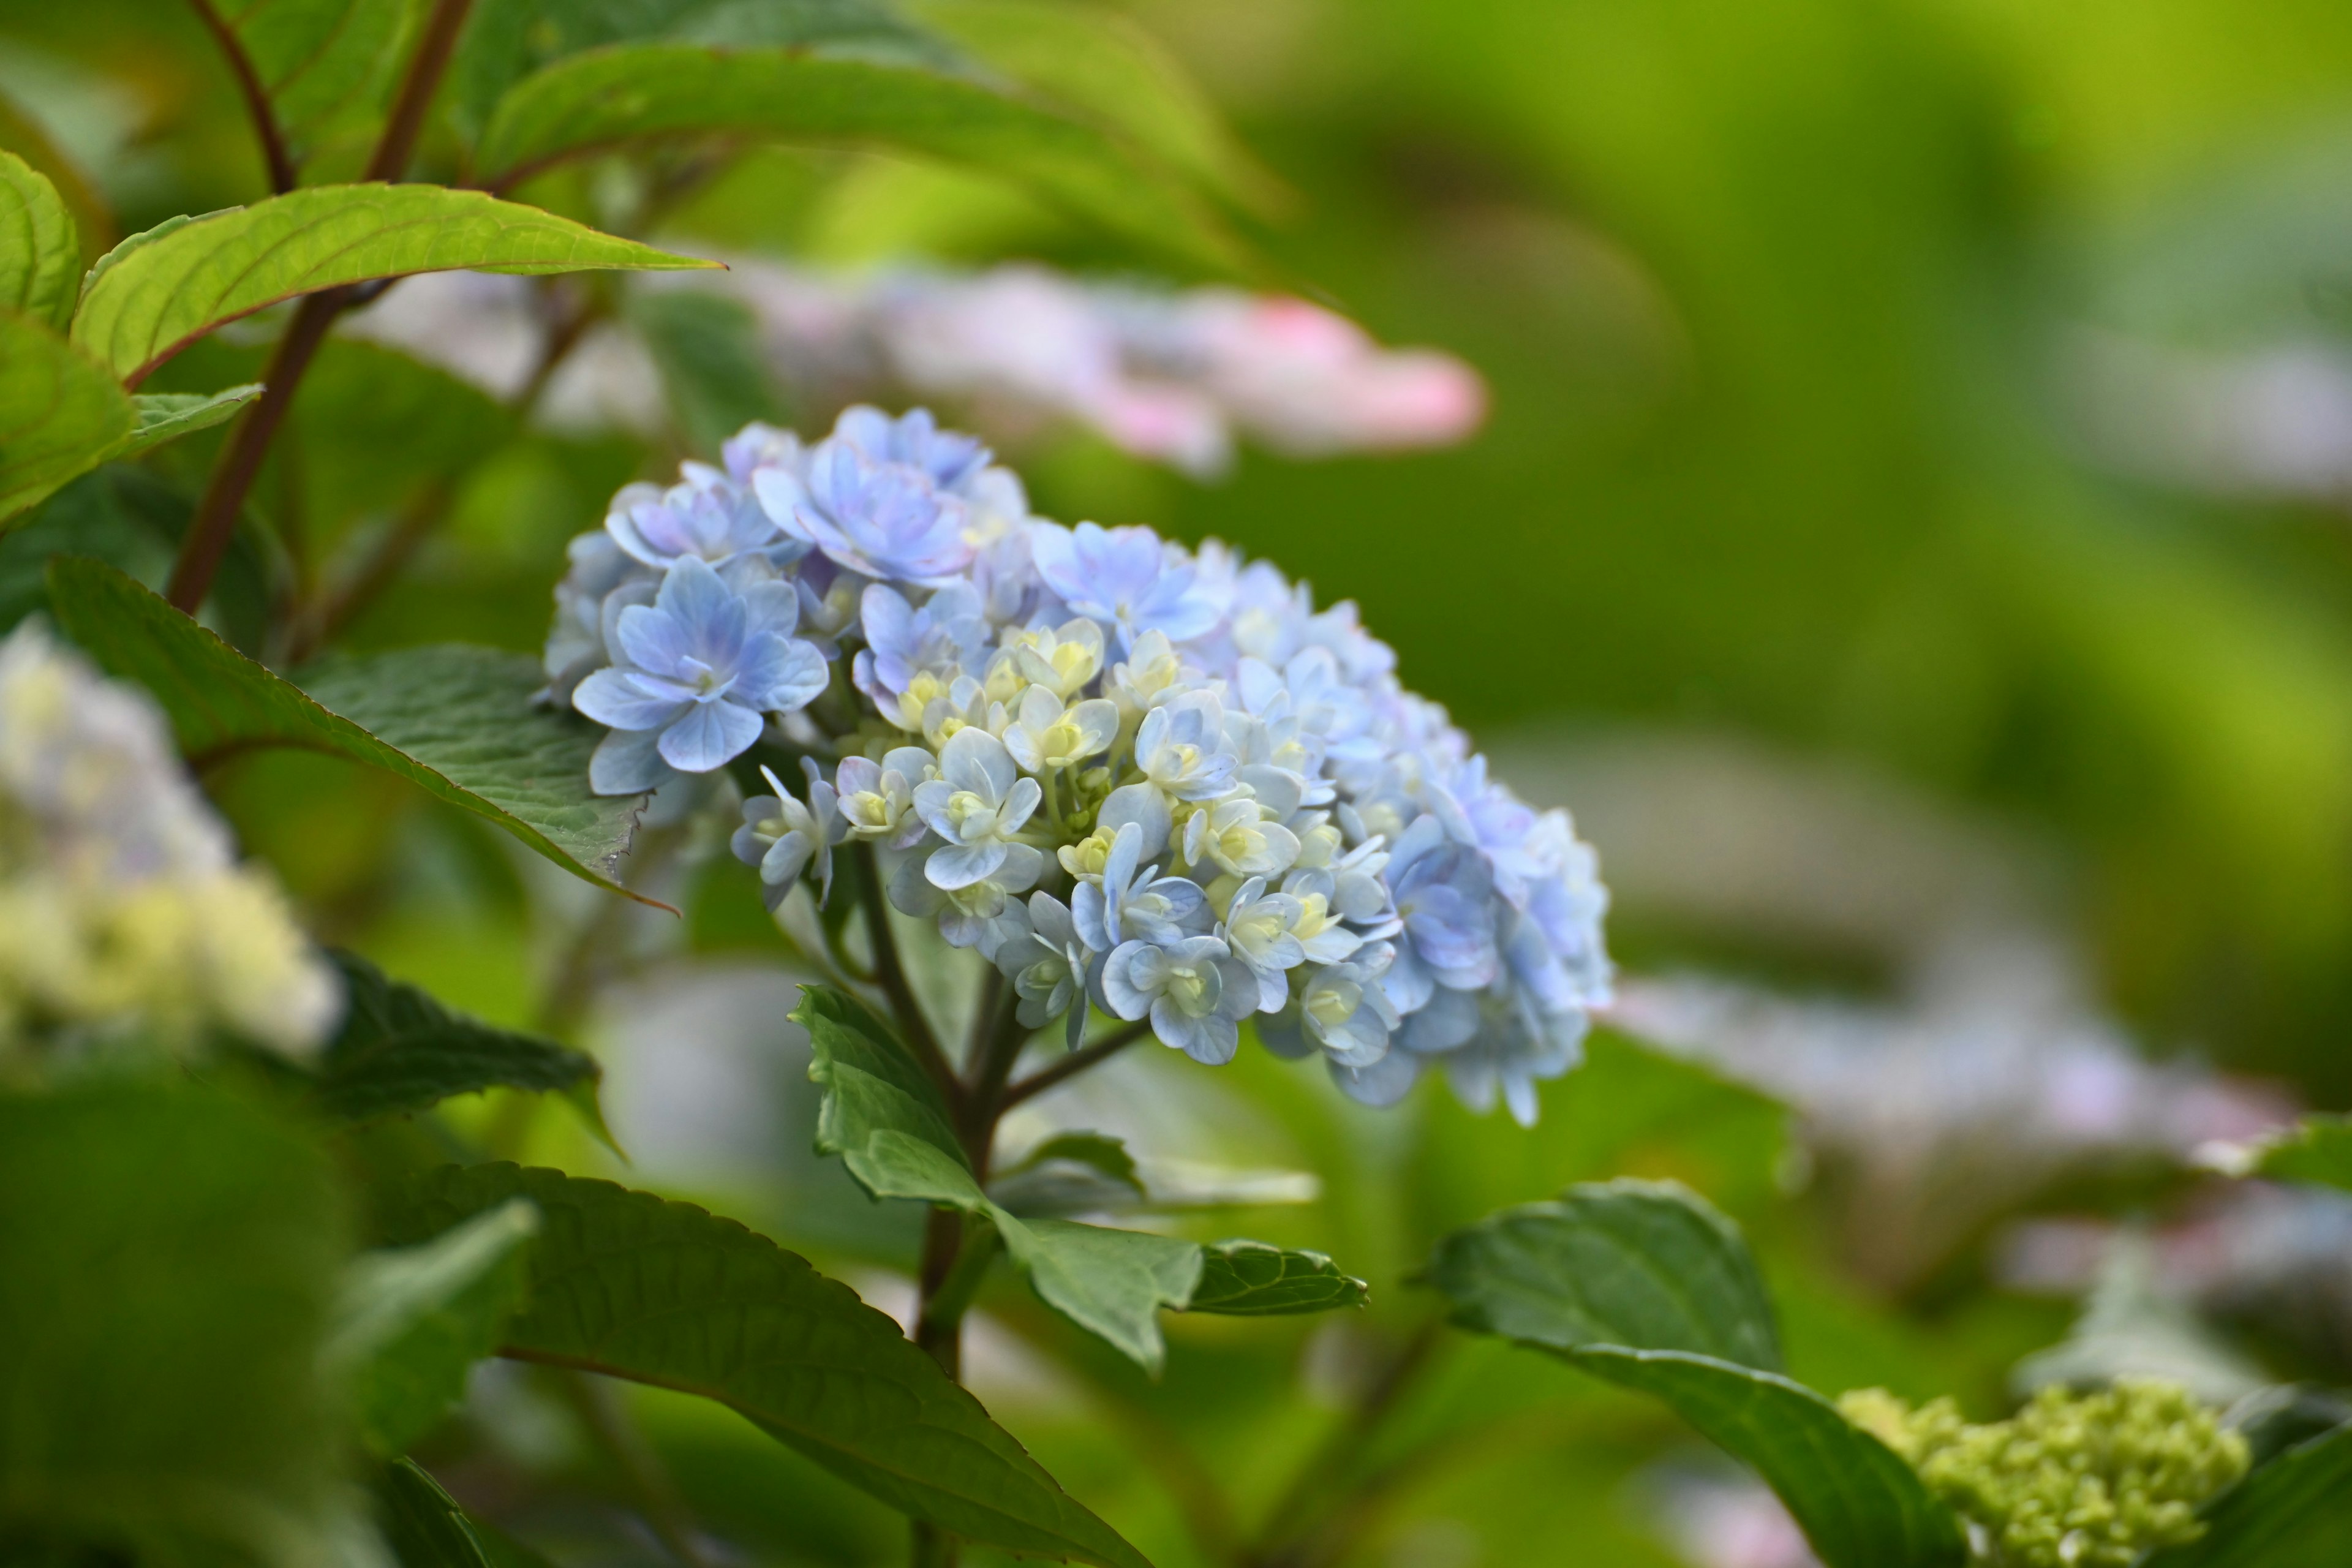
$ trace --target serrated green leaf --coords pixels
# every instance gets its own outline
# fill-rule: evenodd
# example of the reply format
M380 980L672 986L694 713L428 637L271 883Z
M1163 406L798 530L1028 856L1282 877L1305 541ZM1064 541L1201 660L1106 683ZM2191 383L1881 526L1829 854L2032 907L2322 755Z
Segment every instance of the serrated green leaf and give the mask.
M250 62L292 154L299 160L312 134L329 121L357 108L372 108L388 80L415 15L414 0L215 0L217 15L233 32Z
M1136 1550L1068 1496L888 1319L773 1243L694 1206L550 1171L496 1165L444 1168L415 1180L384 1217L389 1240L415 1243L519 1195L537 1205L544 1228L532 1251L530 1302L510 1325L505 1353L698 1394L728 1405L785 1444L885 1502L960 1536L1008 1550L1118 1568L1149 1568Z
M1826 1568L1957 1568L1966 1557L1965 1541L1956 1516L1927 1491L1909 1466L1877 1439L1853 1426L1823 1397L1782 1375L1685 1352L1591 1345L1568 1355L1582 1370L1661 1398L1703 1436L1756 1469L1785 1504Z
M387 1463L379 1476L374 1491L384 1540L401 1568L498 1568L474 1523L432 1477L404 1457Z
M1013 181L1067 212L1194 266L1231 271L1239 264L1234 242L1190 194L1102 132L970 79L924 69L780 48L715 49L679 43L621 45L572 56L520 82L505 96L482 140L481 162L488 176L500 187L561 161L651 138L720 133L869 146L928 155Z
M975 56L1028 88L1129 138L1175 170L1227 197L1266 212L1281 205L1283 188L1225 127L1212 102L1169 52L1131 19L1108 10L1043 0L917 0L912 14Z
M290 1568L329 1561L344 1432L317 1366L338 1273L350 1250L337 1173L303 1131L248 1103L195 1087L88 1083L50 1093L0 1097L0 1537L58 1542L59 1561L85 1560L68 1542L99 1547L89 1555L145 1563L245 1563Z
M97 467L131 435L134 420L131 403L104 370L39 321L12 310L0 310L0 520L14 517L35 505L69 480Z
M2200 1511L2208 1530L2198 1541L2148 1554L2139 1568L2316 1568L2317 1564L2344 1563L2352 1552L2352 1423L2344 1424L2294 1446L2252 1471Z
M345 284L450 269L535 274L604 269L673 270L714 266L591 229L572 220L484 194L434 185L363 184L301 189L247 206L171 223L126 240L93 268L72 323L72 342L130 384L205 331L278 301Z
M1001 1233L1008 1256L1024 1270L1040 1299L1155 1373L1165 1357L1157 1312L1184 1304L1201 1273L1201 1248L1178 1238L1054 1220L1023 1220L983 1194L954 1134L945 1105L918 1063L877 1020L852 998L828 986L805 986L793 1018L808 1029L812 1041L811 1078L826 1089L818 1114L817 1149L841 1156L854 1177L876 1197L929 1201L988 1218Z
M1368 1297L1367 1282L1346 1275L1327 1255L1312 1251L1286 1249L1253 1240L1231 1240L1203 1248L1203 1268L1186 1310L1223 1315L1288 1315L1360 1306Z
M2326 1115L2307 1116L2287 1132L2262 1145L2248 1173L2269 1179L2311 1183L2352 1189L2352 1118Z
M602 1070L593 1058L551 1040L499 1028L446 1008L418 987L390 980L376 966L356 954L334 950L330 955L342 973L347 1003L343 1023L318 1063L318 1082L308 1096L312 1105L333 1120L356 1122L417 1111L453 1097L499 1088L562 1093L578 1104L600 1137L610 1142L595 1099Z
M344 1274L336 1324L326 1347L325 1363L349 1380L362 1435L379 1456L395 1457L429 1432L464 1394L467 1374L475 1363L493 1354L525 1293L527 1244L539 1229L538 1214L526 1200L516 1199L484 1212L420 1246L371 1251L353 1260Z
M18 311L46 325L63 331L71 314L78 283L79 237L74 222L51 182L14 153L0 150L0 309Z
M48 563L51 607L65 631L111 673L142 682L166 710L183 749L196 757L256 746L292 746L342 756L407 778L436 797L483 816L582 879L626 894L613 877L627 849L643 797L597 797L587 790L587 760L598 739L593 725L531 702L544 677L529 657L448 645L327 661L306 672L300 688L250 659L125 574L98 562L61 556Z
M1773 1373L1783 1365L1770 1303L1747 1247L1728 1220L1679 1184L1622 1181L1571 1186L1559 1200L1508 1208L1441 1239L1428 1270L1430 1279L1453 1303L1458 1325L1562 1351L1599 1344L1693 1352Z
M1958 1522L1903 1460L1814 1393L1783 1376L1770 1307L1745 1244L1729 1222L1688 1191L1673 1184L1623 1181L1572 1186L1559 1201L1509 1208L1441 1240L1427 1277L1453 1302L1456 1324L1560 1355L1588 1373L1662 1397L1703 1435L1757 1469L1787 1506L1827 1568L1953 1568L1966 1553Z
M264 390L260 383L236 385L214 394L144 394L132 396L136 426L123 445L109 455L112 458L131 458L177 437L216 426L230 418Z

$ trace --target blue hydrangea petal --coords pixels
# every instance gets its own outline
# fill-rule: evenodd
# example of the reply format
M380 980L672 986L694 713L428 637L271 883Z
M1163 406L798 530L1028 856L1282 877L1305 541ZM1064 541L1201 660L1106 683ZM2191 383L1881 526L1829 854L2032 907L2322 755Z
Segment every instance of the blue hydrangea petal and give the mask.
M750 748L758 739L763 725L759 714L730 700L721 700L694 705L687 713L661 732L659 748L662 758L683 773L705 773L716 769Z
M572 692L573 708L590 719L623 731L656 730L670 724L680 713L684 705L674 696L648 690L644 683L629 672L609 667L595 671L581 681Z

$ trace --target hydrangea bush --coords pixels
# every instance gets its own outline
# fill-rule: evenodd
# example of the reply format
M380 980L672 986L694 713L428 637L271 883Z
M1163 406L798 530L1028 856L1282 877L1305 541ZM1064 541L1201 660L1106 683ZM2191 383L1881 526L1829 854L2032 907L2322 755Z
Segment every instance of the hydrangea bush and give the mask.
M609 731L591 765L597 791L630 795L724 769L763 742L797 756L799 774L744 801L734 852L760 870L772 907L805 880L830 897L834 855L845 843L880 850L889 903L994 965L1017 996L1020 1024L1081 1040L1089 1005L1208 1066L1232 1060L1246 1021L1277 1054L1318 1058L1354 1099L1387 1106L1439 1067L1465 1102L1535 1121L1538 1082L1567 1072L1610 983L1594 858L1562 811L1536 812L1498 782L1441 709L1402 685L1393 650L1366 633L1349 602L1318 609L1307 585L1213 541L1192 552L1141 526L1065 525L1030 513L1020 480L973 437L940 428L923 409L895 418L859 405L816 443L755 424L727 443L720 467L688 463L674 487L630 486L614 498L603 531L574 539L545 659L552 690Z

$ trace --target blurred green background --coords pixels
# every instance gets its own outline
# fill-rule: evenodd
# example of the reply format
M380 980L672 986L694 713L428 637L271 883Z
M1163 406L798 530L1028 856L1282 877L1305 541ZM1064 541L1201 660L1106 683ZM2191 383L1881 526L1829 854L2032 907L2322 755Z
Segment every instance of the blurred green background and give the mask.
M2144 1048L2273 1080L2315 1106L2352 1098L2352 9L2296 0L1136 0L1121 7L1191 70L1272 179L1251 235L1275 279L1360 320L1385 342L1444 346L1487 378L1491 422L1457 451L1297 463L1251 452L1223 481L1199 484L1066 432L1013 453L1042 512L1223 538L1358 603L1417 686L1498 750L1531 797L1576 808L1619 898L1612 941L1636 974L1700 963L1810 994L1899 998L1922 950L1851 895L1864 883L1919 915L1985 880ZM1439 1229L1586 1175L1681 1174L1759 1228L1788 1305L1796 1371L1826 1389L1871 1382L1995 1405L2009 1363L2062 1331L2069 1308L1987 1289L1984 1257L1957 1244L1889 1286L1833 1239L1764 1101L1604 1037L1531 1135L1435 1101L1379 1121L1251 1052L1190 1124L1244 1163L1317 1171L1324 1201L1250 1226L1335 1254L1402 1306L1358 1336L1387 1354L1427 1310L1396 1284ZM451 520L349 635L353 647L460 638L537 650L562 550L622 481L660 475L740 416L794 414L790 385L673 386L667 440L516 430L486 397L349 342L322 359L256 501L278 531L254 530L215 607L231 632L256 618L282 536L320 555L442 486ZM748 885L723 857L685 875L687 922L593 910L487 832L385 779L312 758L240 761L207 780L252 849L278 866L318 932L490 1017L596 1036L562 963L583 921L607 919L653 976L766 952ZM1657 1414L1547 1364L1485 1344L1454 1346L1393 1437L1335 1462L1382 1504L1328 1557L1273 1552L1250 1563L1666 1562L1623 1478L1676 1439ZM1185 1325L1166 1382L1148 1387L1007 1294L995 1310L1067 1366L987 1395L1056 1472L1166 1562L1214 1561L1217 1509L1180 1526L1186 1491L1229 1485L1254 1521L1380 1360L1304 1329ZM0 146L48 142L121 232L262 195L263 176L226 75L186 7L162 0L0 3ZM668 216L668 242L835 264L1025 257L1122 274L1147 265L977 176L851 153L756 151ZM708 1411L647 1399L642 1415L714 1527L779 1561L867 1562L895 1527ZM47 552L94 547L154 575L215 446L208 437L74 486L0 547L0 605L31 608ZM755 1128L748 1164L644 1170L852 1267L898 1264L904 1239L798 1152L806 1099L784 1073L781 1142ZM155 389L210 389L250 375L259 348L233 332L177 360ZM489 1104L466 1134L590 1165L584 1144ZM563 210L610 212L609 169L524 189ZM603 1004L613 1037L701 1027L626 997ZM1118 1083L1181 1097L1186 1075L1151 1060ZM2043 1202L2140 1203L2130 1184Z

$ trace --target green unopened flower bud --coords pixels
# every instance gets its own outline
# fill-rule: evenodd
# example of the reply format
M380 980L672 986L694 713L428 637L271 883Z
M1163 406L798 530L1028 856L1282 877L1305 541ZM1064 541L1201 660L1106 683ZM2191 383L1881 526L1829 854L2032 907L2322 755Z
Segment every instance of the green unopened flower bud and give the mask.
M2020 1568L2125 1568L2145 1551L2195 1540L2202 1531L2196 1508L2245 1473L2249 1459L2243 1437L2220 1428L2211 1413L2179 1385L2150 1380L2120 1380L2109 1390L2085 1394L2045 1388L2008 1422L1965 1425L1948 1399L1915 1411L1882 1389L1853 1392L1839 1401L1842 1411L1910 1462L1931 1489L1971 1522L1980 1561Z

